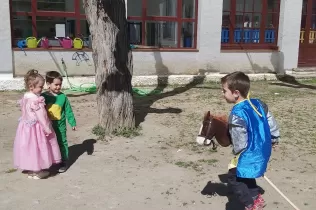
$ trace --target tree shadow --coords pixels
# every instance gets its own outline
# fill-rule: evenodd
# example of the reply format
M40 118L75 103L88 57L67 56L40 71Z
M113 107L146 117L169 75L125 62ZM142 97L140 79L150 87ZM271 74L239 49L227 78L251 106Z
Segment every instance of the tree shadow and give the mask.
M295 77L290 75L285 74L283 75L277 75L278 80L282 82L283 83L269 83L272 85L287 87L296 88L303 88L315 90L316 88L316 86L312 85L303 84L297 81Z
M274 67L276 71L276 75L277 79L281 82L277 83L269 83L272 85L282 86L286 87L299 88L316 89L316 86L303 84L297 81L295 77L287 74L285 73L284 60L284 53L282 52L278 52L278 56L271 56L271 62Z
M194 76L193 81L188 84L184 86L175 88L171 91L163 92L169 83L169 78L170 72L167 66L163 62L160 51L153 53L155 60L155 65L157 78L157 84L154 90L148 96L144 97L134 97L134 103L135 123L137 127L143 122L148 113L156 113L160 114L167 113L175 113L177 114L182 112L182 109L170 107L165 109L161 109L151 108L151 107L156 101L161 99L179 94L184 92L192 88L196 87L196 85L203 83L205 79L205 75L200 75ZM154 93L158 91L158 95Z
M178 108L176 108L170 107L165 109L161 109L151 108L152 105L158 100L168 97L183 93L192 88L196 87L196 85L203 83L205 79L205 76L195 76L192 82L184 86L175 88L173 90L155 95L151 95L144 97L135 97L134 100L134 104L135 122L136 126L139 126L145 119L148 113L156 113L160 114L167 113L174 113L178 114L182 112L182 110Z
M213 183L210 181L208 182L201 192L202 195L207 195L211 197L216 196L227 197L228 199L228 203L227 201L225 210L244 210L245 207L243 205L234 195L230 188L227 185L228 175L226 174L222 174L218 176L220 177L219 178L221 182L222 183ZM264 194L264 190L259 186L260 192L262 194Z
M297 88L316 89L316 86L303 84L297 81L295 77L287 74L285 73L284 64L284 53L282 52L277 52L271 55L270 61L274 69L274 71L264 66L260 66L254 62L249 52L245 51L246 54L249 62L252 68L255 73L263 73L261 72L268 73L274 73L279 81L281 82L277 83L270 83L268 84L274 85L288 87Z
M168 83L170 72L167 66L165 65L164 64L162 59L161 54L158 50L157 52L153 52L153 53L155 60L155 64L156 74L158 78L157 79L157 85L155 89L152 91L163 91L168 85Z

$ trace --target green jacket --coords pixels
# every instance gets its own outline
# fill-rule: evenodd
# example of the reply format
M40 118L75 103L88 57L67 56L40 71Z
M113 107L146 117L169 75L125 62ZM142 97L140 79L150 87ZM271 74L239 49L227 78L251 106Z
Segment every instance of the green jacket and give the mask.
M53 121L53 125L64 126L66 127L66 118L71 127L75 127L76 125L76 121L69 101L67 97L64 93L60 93L56 96L49 93L50 92L44 92L46 93L42 93L42 95L45 99L46 107L49 119Z

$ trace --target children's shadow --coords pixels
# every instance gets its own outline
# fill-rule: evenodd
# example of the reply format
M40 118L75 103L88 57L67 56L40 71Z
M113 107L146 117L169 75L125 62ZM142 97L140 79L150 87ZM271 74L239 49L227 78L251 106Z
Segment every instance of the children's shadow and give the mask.
M227 201L225 210L244 210L245 208L238 200L233 194L233 193L231 190L225 183L227 183L227 174L221 174L223 175L219 175L219 177L222 183L212 183L210 180L201 192L202 195L217 196L224 196L228 198L228 203ZM259 186L262 195L264 192L264 190L260 187Z
M73 145L69 147L69 155L68 166L70 167L76 162L78 158L86 152L87 152L87 155L92 155L94 151L94 145L96 142L96 140L94 139L88 139L86 140L85 140L80 144Z
M94 139L86 139L88 140L84 140L81 144L73 145L69 147L69 159L67 163L69 168L76 162L78 158L86 152L87 152L88 155L92 155L94 151L94 145L96 142L96 140ZM50 173L50 177L56 176L58 174L59 164L58 164L51 166L48 170Z

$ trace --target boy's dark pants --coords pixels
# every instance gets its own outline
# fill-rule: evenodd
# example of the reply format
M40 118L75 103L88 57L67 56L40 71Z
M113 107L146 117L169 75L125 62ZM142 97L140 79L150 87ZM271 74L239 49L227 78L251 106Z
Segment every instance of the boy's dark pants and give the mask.
M259 194L260 192L255 179L243 178L237 177L236 174L236 168L234 168L229 170L228 175L228 186L231 187L233 192L242 203L246 206L253 205L254 201Z

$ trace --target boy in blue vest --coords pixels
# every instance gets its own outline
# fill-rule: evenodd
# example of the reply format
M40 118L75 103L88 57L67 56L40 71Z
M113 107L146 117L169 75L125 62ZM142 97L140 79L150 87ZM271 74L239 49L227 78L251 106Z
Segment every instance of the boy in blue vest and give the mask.
M245 206L245 210L261 210L264 206L264 201L259 191L259 189L256 183L256 178L262 177L266 171L268 162L271 155L272 145L278 144L279 134L279 128L274 118L268 109L267 105L258 99L250 99L249 97L250 81L248 76L241 72L235 72L224 76L221 80L222 88L224 97L228 103L233 103L234 106L229 117L229 131L231 138L235 157L229 165L228 180L228 186L230 186L237 197Z

